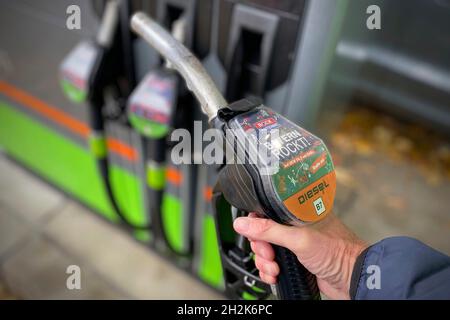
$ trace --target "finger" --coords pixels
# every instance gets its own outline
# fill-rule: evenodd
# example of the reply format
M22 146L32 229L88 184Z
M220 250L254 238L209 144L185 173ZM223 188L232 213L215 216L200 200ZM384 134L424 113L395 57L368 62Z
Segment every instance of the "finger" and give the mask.
M275 259L275 255L273 247L267 242L263 241L259 241L255 240L256 241L251 241L251 248L253 252L257 255L258 255L267 260L273 260Z
M255 257L255 264L258 269L259 270L265 274L268 275L275 277L279 274L280 270L278 264L274 261L266 260L257 255Z
M253 218L257 218L260 216L255 212L251 212L246 216ZM251 242L254 240L248 237L246 238Z
M276 277L275 277L268 275L264 274L263 272L259 272L259 275L262 281L268 284L276 284Z
M236 232L237 232L253 241L264 241L279 245L288 248L292 250L301 239L298 239L301 233L299 228L289 226L285 226L268 219L261 218L239 217L234 221L233 226Z

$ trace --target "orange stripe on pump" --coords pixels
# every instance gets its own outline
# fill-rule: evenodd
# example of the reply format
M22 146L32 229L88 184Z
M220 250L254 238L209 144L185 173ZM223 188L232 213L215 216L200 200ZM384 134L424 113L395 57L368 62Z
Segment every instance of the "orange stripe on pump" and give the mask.
M30 94L4 81L0 80L0 92L11 99L32 110L62 126L85 139L87 139L91 131L89 127L84 123L74 118L68 114ZM137 151L132 147L118 140L107 138L107 146L109 150L131 161L136 161L138 158Z
M137 153L135 149L116 139L111 138L107 138L107 149L117 154L130 161L131 162L137 161L138 157Z
M206 186L203 191L203 194L205 201L210 202L212 200L213 192L212 188L210 186Z
M171 167L168 167L166 171L166 178L168 182L176 186L180 186L182 182L183 178L183 176L181 172L175 168Z
M52 106L22 90L15 87L5 82L0 80L0 92L12 99L35 111L60 124L76 134L82 136L83 138L87 138L90 132L90 128L83 123L59 110L56 107Z

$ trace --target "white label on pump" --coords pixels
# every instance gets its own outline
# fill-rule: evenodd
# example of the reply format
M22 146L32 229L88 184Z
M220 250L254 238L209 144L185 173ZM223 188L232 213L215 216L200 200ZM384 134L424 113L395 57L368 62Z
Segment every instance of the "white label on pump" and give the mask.
M129 104L131 108L131 112L141 117L160 123L167 123L172 113L173 103L175 97L174 92L176 84L174 75L160 70L158 71L150 72L143 80L132 94L130 98Z
M94 44L86 41L78 44L64 60L61 66L61 71L63 78L71 83L78 88L82 90L87 90L88 85L88 81L97 56L98 51Z
M317 200L313 201L313 204L316 211L317 215L321 215L325 210L325 206L321 197L320 196Z

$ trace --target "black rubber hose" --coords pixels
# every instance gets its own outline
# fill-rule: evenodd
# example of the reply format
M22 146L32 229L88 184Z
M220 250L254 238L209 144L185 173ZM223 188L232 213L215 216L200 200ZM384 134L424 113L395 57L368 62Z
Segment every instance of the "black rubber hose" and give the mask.
M107 63L105 62L110 58L106 53L106 49L99 46L99 54L96 60L93 68L93 72L89 81L89 86L90 88L88 97L89 115L89 123L92 134L98 135L100 137L105 137L105 125L101 107L105 104L103 93L103 89L106 85L107 81L105 76ZM148 230L152 227L150 224L142 225L136 225L129 222L121 210L115 198L109 179L109 165L107 155L106 154L96 160L97 164L107 197L113 209L121 221L127 226L133 229L140 230Z
M137 225L130 222L119 207L114 194L109 178L109 167L107 158L102 158L97 160L97 164L108 199L114 211L121 221L125 226L135 230L143 230L152 231L156 237L159 237L167 248L178 256L183 257L189 257L191 253L179 253L170 243L165 232L164 231L162 225L161 204L162 192L148 189L148 194L150 201L150 208L151 223L144 225ZM165 150L161 151L165 153Z
M278 282L277 284L278 298L282 300L320 300L320 293L315 275L309 272L299 261L296 255L286 248L275 245L273 245L275 253L275 258L280 268L280 272L277 278Z
M102 158L97 161L98 166L108 198L112 206L114 211L124 225L135 230L152 230L156 236L161 238L167 248L178 256L183 257L189 257L191 253L180 253L171 245L162 227L161 206L161 192L149 191L152 193L151 202L151 215L152 221L150 224L142 225L137 225L130 222L126 217L120 208L115 198L109 178L109 167L107 158Z
M167 248L178 256L183 257L190 257L191 255L189 251L185 253L177 251L171 244L163 227L162 206L163 190L158 191L147 188L150 201L150 214L155 235L155 236L160 238L164 243ZM145 156L145 163L149 162L153 162L160 166L164 165L166 162L167 143L165 138L153 139L142 137L144 139L143 143L145 150L144 152Z
M119 207L114 195L111 184L109 180L108 160L106 158L102 158L97 160L97 164L100 174L102 178L106 193L110 203L114 211L121 221L127 226L133 229L140 230L148 230L152 228L152 224L141 225L137 225L132 223L127 219L122 211Z

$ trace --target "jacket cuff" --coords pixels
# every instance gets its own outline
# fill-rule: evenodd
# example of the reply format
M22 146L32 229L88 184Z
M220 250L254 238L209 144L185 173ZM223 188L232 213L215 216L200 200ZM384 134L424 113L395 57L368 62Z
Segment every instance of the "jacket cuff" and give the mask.
M361 253L356 259L352 273L349 292L350 298L352 300L354 300L356 296L357 291L362 273L365 260L367 252L368 252L371 247L372 246L369 246L363 251Z

